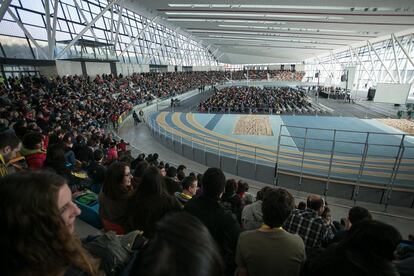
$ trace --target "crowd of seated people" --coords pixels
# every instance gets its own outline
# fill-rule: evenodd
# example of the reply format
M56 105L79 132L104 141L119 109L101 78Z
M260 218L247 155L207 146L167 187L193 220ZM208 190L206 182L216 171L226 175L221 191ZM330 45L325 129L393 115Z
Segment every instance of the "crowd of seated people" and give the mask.
M150 93L159 97L164 97L183 93L196 88L204 87L207 85L213 85L217 83L221 83L225 81L225 72L221 71L213 71L203 72L176 72L154 73L133 74L132 79L133 85L137 87L139 91Z
M58 125L85 132L91 128L100 128L111 120L115 127L120 114L143 102L151 100L154 96L161 97L183 93L201 86L216 84L225 80L224 72L212 72L151 73L135 74L128 77L108 75L97 76L93 79L80 76L59 76L52 78L32 76L10 78L0 86L0 118L4 128L23 120L30 122L36 122L42 129L50 125Z
M313 110L312 106L304 92L296 89L287 87L267 88L263 88L242 86L242 87L233 86L218 90L210 97L199 104L198 109L201 112L226 112L249 113L269 113L271 112L275 114L286 113L301 113Z
M301 71L281 70L241 70L237 71L232 71L230 74L229 70L226 75L228 79L239 80L247 80L245 79L254 80L260 80L283 81L302 81L303 77L305 76L305 72Z
M413 242L405 241L410 251L405 246L404 254L394 254L403 240L400 234L393 226L374 220L367 209L356 206L350 209L348 218L333 222L323 198L317 195L308 196L307 201L296 205L293 197L286 189L266 187L258 192L256 202L247 196L245 184L226 178L220 169L210 168L200 175L182 173L183 181L178 181L177 171L152 156L140 156L134 160L140 175L137 180L127 163L116 161L108 167L100 197L119 193L119 199L100 201L105 212L121 214L118 218L107 216L107 219L119 224L125 231L119 235L109 232L79 240L75 230L75 219L81 212L72 199L72 195L67 179L52 172L41 170L17 172L0 178L0 214L5 220L2 229L2 245L4 270L7 275L128 275L297 275L411 275L414 246ZM176 182L175 189L167 189L167 177ZM170 176L160 170L167 166Z
M291 194L286 190L267 187L261 190L254 201L246 182L226 178L221 169L209 168L203 174L187 173L185 165L175 167L159 160L158 153L132 157L126 141L117 141L102 129L108 121L105 110L127 108L120 102L111 100L112 94L123 89L129 91L127 81L111 76L98 77L92 81L76 76L51 80L42 79L23 79L24 84L13 83L2 89L1 115L4 120L3 130L0 134L0 215L4 220L1 229L1 261L5 275L118 275L122 272L126 275L269 275L396 275L412 269L412 254L396 262L393 254L402 237L394 227L372 219L366 209L351 209L348 218L341 224L332 221L323 198L316 195L309 196L306 203L297 207ZM89 187L99 194L100 214L105 230L115 230L118 235L110 232L80 240L75 231L75 220L81 211L72 199L72 194ZM20 167L10 165L19 153L25 158L20 161ZM137 92L119 92L124 100Z

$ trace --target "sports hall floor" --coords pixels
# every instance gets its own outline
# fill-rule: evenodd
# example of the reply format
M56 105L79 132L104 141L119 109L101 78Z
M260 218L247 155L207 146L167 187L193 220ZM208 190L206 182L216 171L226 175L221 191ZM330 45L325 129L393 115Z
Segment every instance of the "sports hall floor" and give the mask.
M144 123L135 127L131 118L127 118L117 134L131 144L131 148L134 156L142 152L147 153L151 153L158 152L160 160L164 160L174 165L185 164L187 167L186 173L193 172L200 173L204 172L207 168L206 166L186 158L172 151L156 141L148 127ZM399 229L404 237L414 232L414 209L405 208L393 206L389 206L386 212L384 212L384 206L378 204L363 202L356 202L332 197L328 197L327 200L331 209L333 218L338 220L346 215L348 210L356 204L368 208L373 214L374 218L393 225ZM395 107L373 105L367 108L358 104L351 104L351 109L349 109L348 104L337 102L330 103L329 100L320 99L320 102L335 109L335 105L344 106L342 113L351 112L361 118L369 117L367 118L377 117L379 112L383 112L384 108L393 111ZM175 107L173 111L180 112L188 112L203 98L208 97L208 92L205 92L182 102L181 106ZM226 173L226 178L242 179L248 182L250 186L249 192L254 194L266 184ZM89 234L94 234L98 231L81 221L77 219L77 231L82 236ZM297 202L301 201L306 199L307 193L290 190ZM158 107L158 111L172 111L168 105ZM154 106L151 111L156 111ZM396 114L396 111L392 113ZM151 110L145 111L150 112Z
M168 106L158 108L159 112L154 113L151 118L157 127L161 126L161 132L166 128L165 137L177 139L182 139L183 143L206 150L213 153L243 160L272 167L277 162L280 169L290 171L301 171L303 158L303 173L319 176L354 181L358 179L362 182L384 185L390 185L390 178L395 170L394 165L401 141L403 132L387 125L376 119L396 118L397 111L402 108L391 104L376 103L369 101L358 101L352 104L341 100L337 100L311 97L312 102L322 106L331 112L323 114L283 115L259 115L253 116L267 119L271 128L271 135L242 135L235 133L238 120L251 116L246 114L227 114L219 113L215 114L197 113L195 108L198 103L211 95L212 91L206 91L184 101L180 106L172 108ZM411 189L414 185L414 136L406 136L404 140L405 150L401 153L402 159L398 168L399 172L394 182L395 186ZM362 159L368 132L370 132L368 139L367 156L366 161ZM364 169L360 176L361 162L365 162ZM282 133L279 149L277 146L280 132ZM275 158L279 150L279 159ZM332 158L332 165L330 169L329 165ZM335 153L330 156L333 148ZM279 127L282 125L290 127Z

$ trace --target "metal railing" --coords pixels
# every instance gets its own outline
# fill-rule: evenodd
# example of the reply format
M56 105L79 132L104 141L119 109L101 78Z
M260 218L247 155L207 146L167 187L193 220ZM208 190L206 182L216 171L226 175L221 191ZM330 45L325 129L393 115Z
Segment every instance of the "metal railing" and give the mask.
M219 157L224 156L232 158L236 160L242 160L249 161L254 164L260 164L274 166L277 153L275 148L263 146L256 146L251 143L246 142L244 143L236 142L225 139L216 138L198 133L191 133L193 134L184 133L183 130L159 123L150 115L146 119L147 124L155 135L165 140L170 139L179 143L189 145L192 149L196 148L204 150L206 152L217 154Z
M278 176L287 172L294 172L298 177L298 183L297 190L301 192L303 179L312 176L316 176L325 182L324 193L326 197L329 193L330 185L334 182L343 182L353 185L352 199L356 202L359 196L361 186L373 185L384 192L382 201L387 208L394 190L414 192L414 136L409 134L353 131L347 130L316 128L282 125L280 127L277 145L273 147L255 144L231 138L227 139L215 136L215 134L205 135L181 122L181 120L173 115L171 125L159 114L155 117L151 115L147 116L147 124L155 136L159 137L162 142L171 142L173 146L176 142L183 152L183 145L190 146L192 153L192 157L194 161L194 149L200 149L207 153L217 154L221 167L222 157L228 157L234 159L237 168L239 160L250 162L254 167L254 173L256 177L258 165L267 166L275 169L275 183L277 184ZM172 124L177 124L175 128Z

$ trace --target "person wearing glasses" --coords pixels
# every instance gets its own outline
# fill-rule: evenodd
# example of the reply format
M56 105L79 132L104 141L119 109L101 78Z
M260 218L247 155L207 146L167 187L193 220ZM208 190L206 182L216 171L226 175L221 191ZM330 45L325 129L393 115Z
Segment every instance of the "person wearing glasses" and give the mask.
M133 187L131 184L132 176L130 168L127 164L120 162L115 162L109 166L106 175L101 192L99 195L100 215L103 220L119 225L125 225L128 201L133 192Z

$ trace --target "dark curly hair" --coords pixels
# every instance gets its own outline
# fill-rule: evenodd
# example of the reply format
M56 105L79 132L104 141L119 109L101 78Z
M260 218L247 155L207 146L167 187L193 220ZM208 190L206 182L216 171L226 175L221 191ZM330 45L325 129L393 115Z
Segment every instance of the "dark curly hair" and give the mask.
M59 189L66 184L66 180L60 176L49 172L21 172L6 176L0 179L0 215L3 220L3 224L0 231L1 243L0 250L2 257L1 262L4 275L57 275L62 273L70 267L74 267L89 275L100 275L98 268L98 262L91 257L83 248L79 239L69 232L62 219L57 203Z
M292 195L288 191L284 189L272 189L265 194L263 200L262 204L263 220L266 225L273 228L282 226L284 222L293 210L294 206L294 199Z

